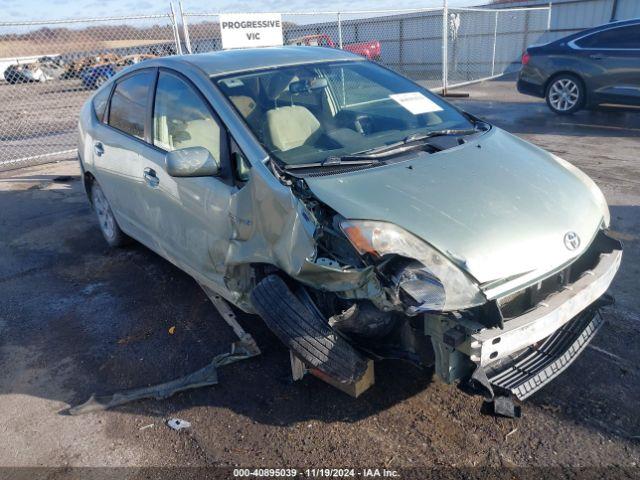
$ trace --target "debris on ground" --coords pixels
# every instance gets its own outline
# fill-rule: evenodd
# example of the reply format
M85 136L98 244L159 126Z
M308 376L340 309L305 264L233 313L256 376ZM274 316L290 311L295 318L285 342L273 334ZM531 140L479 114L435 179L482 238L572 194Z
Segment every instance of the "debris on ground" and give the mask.
M67 411L71 415L75 415L104 410L138 400L152 398L158 400L166 399L181 391L214 385L218 383L217 369L222 366L255 356L260 353L254 349L252 345L246 346L242 341L233 343L230 352L221 354L215 357L210 364L192 373L177 379L157 385L132 389L104 396L91 395L85 403L72 407Z
M521 407L515 404L509 392L502 389L495 390L493 386L488 379L486 373L482 367L478 366L474 371L469 381L470 386L485 397L485 401L481 409L482 412L492 415L510 418L521 418Z
M136 388L103 396L92 395L85 403L69 408L67 412L71 415L75 415L104 410L117 406L139 400L152 398L158 400L166 399L179 392L191 389L214 385L218 383L217 369L222 366L256 356L260 354L260 350L252 336L243 329L237 321L235 315L225 300L218 295L203 287L212 302L226 323L231 326L239 341L233 343L229 352L218 355L206 366L181 378L153 386ZM171 335L175 332L175 325L168 330Z
M521 418L521 407L515 404L512 398L508 396L495 396L491 402L489 402L488 408L491 413L496 416L500 416L510 418Z
M155 424L150 424L143 426L139 428L139 431L146 430L146 429L154 427Z
M176 327L175 326L171 326L168 330L168 332L171 336L172 335L175 333L176 329Z
M171 428L178 431L181 430L190 428L191 424L188 421L175 418L173 418L167 421L167 425Z
M515 428L505 435L505 440L507 440L509 436L513 435L514 434L518 431L518 429L517 427Z

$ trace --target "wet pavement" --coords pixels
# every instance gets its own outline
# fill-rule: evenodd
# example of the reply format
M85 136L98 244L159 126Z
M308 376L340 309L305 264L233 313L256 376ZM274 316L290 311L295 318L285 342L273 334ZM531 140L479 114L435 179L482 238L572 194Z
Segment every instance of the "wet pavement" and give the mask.
M464 88L471 96L454 102L503 128L557 154L586 171L601 186L611 206L613 231L625 244L624 262L611 290L618 303L605 311L605 326L585 353L556 381L524 403L522 420L500 419L478 414L482 400L438 381L431 370L422 371L401 362L376 363L376 386L356 400L311 377L290 385L288 353L256 316L240 315L239 320L257 339L263 355L220 369L219 385L181 394L164 401L145 400L104 412L69 417L65 409L98 394L166 381L204 366L217 354L227 351L234 335L193 280L172 265L140 245L112 251L105 245L82 190L75 161L0 173L0 389L0 466L126 466L365 467L467 467L550 466L563 468L591 466L636 468L640 463L640 306L638 275L640 271L640 113L619 111L581 112L572 117L555 117L541 100L516 94L513 82L493 82ZM163 423L174 416L191 422L191 428L176 433Z

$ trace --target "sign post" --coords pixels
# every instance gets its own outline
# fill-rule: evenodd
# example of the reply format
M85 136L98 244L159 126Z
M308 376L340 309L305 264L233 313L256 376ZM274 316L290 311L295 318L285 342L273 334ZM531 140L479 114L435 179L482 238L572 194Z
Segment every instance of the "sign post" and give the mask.
M219 22L223 49L230 49L275 46L283 46L282 18L280 13L262 13L258 14L250 13L244 13L242 14L220 14L219 18Z

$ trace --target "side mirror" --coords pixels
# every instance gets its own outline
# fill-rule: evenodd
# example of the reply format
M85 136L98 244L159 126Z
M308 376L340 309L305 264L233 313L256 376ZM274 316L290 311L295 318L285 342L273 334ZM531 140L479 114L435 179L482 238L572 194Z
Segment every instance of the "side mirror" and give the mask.
M198 146L184 148L168 152L165 156L166 170L169 175L173 177L192 177L215 176L220 173L220 165L217 159L215 159L207 149L203 147Z

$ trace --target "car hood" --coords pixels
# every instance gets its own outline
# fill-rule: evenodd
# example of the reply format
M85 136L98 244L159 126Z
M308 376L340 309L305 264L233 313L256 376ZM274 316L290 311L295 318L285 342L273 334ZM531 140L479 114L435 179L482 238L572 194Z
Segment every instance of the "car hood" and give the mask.
M602 193L586 175L561 159L495 127L479 138L457 147L432 154L419 152L398 163L340 175L316 176L304 178L316 197L347 218L373 220L393 223L421 238L443 253L480 283L492 286L517 277L533 279L566 264L585 250L604 221L608 223L608 211ZM575 232L581 239L578 249L568 250L564 240L568 232Z

